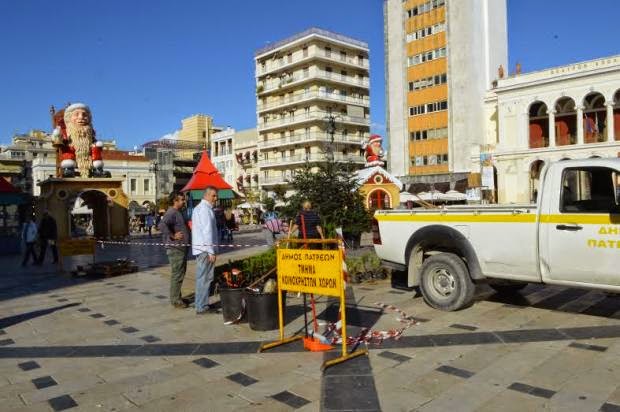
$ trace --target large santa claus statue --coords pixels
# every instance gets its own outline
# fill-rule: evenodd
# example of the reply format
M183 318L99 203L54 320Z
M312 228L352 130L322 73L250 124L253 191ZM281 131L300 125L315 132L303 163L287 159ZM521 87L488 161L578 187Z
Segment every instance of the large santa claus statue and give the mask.
M374 134L370 136L367 142L362 145L362 148L365 152L366 162L365 167L379 166L385 166L384 156L385 158L385 153L381 146L382 140L382 136Z
M95 135L95 131L92 126L92 117L91 112L88 106L82 103L75 103L64 109L64 113L61 118L56 119L56 127L53 133L54 145L59 148L60 162L63 177L72 177L76 176L75 169L76 164L79 171L79 175L83 178L95 176L102 177L110 174L103 172L102 147L102 143L97 141Z

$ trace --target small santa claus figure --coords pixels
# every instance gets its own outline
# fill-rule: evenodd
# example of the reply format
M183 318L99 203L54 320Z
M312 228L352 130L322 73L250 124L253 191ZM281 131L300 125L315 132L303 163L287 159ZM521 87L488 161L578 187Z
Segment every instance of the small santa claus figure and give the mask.
M381 146L382 136L374 134L369 137L368 142L364 143L362 147L365 151L366 162L366 166L382 166L386 163L383 160L385 153Z

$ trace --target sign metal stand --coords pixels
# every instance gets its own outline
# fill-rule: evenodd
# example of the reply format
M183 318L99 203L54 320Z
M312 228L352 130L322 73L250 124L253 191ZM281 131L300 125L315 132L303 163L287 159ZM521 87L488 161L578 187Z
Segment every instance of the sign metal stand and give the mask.
M288 239L277 246L277 274L279 330L280 340L261 345L259 352L299 340L304 339L304 335L295 335L284 338L284 319L282 303L282 291L287 291L339 297L340 301L342 332L342 341L341 356L324 362L320 370L359 356L368 354L367 349L354 350L350 354L347 350L346 317L345 287L343 279L343 254L342 241L337 239L322 240L318 239ZM335 245L334 250L311 249L312 245ZM308 249L290 248L290 243L308 245ZM282 247L285 243L289 247Z

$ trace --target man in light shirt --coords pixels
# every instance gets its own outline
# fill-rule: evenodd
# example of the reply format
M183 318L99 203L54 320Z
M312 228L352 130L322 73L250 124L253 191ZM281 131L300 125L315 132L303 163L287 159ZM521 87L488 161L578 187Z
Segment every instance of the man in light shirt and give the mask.
M204 193L202 201L195 207L192 213L192 252L196 259L195 309L197 314L202 314L215 310L208 303L210 285L213 280L217 248L219 237L214 210L217 199L217 190L213 187L207 187Z

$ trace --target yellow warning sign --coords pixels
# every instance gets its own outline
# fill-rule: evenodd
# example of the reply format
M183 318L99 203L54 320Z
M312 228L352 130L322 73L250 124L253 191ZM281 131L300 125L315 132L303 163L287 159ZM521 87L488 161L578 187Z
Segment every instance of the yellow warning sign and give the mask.
M58 245L58 249L62 257L63 256L88 255L94 255L95 252L96 242L94 239L65 239L59 241Z
M283 290L339 297L342 292L342 256L340 250L317 250L295 249L277 249L277 278L279 286Z

